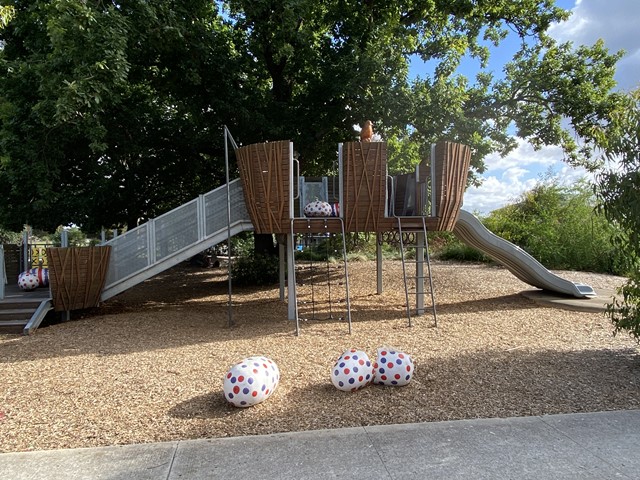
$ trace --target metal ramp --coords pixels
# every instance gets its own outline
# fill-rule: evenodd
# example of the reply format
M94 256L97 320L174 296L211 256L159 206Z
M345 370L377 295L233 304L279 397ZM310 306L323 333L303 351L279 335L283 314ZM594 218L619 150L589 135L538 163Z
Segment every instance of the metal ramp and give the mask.
M105 243L112 247L110 260L104 288L100 299L104 301L149 278L180 263L242 231L250 231L254 228L246 209L241 180L236 179L228 183L176 208ZM227 214L227 193L230 199L231 217L229 224Z
M431 298L431 308L434 320L434 326L437 327L437 316L429 252L426 222L424 216L397 216L397 227L402 264L408 326L412 327L412 315L410 297L415 295L416 303L415 315L423 315L425 310L424 301L424 294L428 293ZM409 266L415 267L413 276L408 271ZM425 293L425 280L427 280L428 291ZM414 253L408 256L408 252Z

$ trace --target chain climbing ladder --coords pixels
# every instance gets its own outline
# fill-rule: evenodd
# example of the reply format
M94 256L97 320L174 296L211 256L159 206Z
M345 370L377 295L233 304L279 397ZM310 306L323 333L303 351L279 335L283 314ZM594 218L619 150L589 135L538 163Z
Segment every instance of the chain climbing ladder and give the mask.
M346 246L344 223L342 218L318 218L312 220L308 218L295 218L291 220L291 236L294 237L296 223L305 222L309 234L316 233L324 233L323 230L328 230L328 226L330 222L339 222L341 235L345 293L346 314L345 314L348 325L348 332L350 335L352 330L351 321L351 310L349 290L349 281L347 261ZM294 264L292 284L294 289L295 304L296 335L300 335L300 320L299 309L298 288ZM329 318L333 318L333 302L331 290L331 281L329 267L327 263L327 279L329 310ZM315 319L316 311L315 289L314 282L315 278L314 271L311 271L311 298L312 318ZM321 222L322 227L318 229L318 222Z
M410 293L416 296L416 315L424 314L425 279L428 279L428 288L431 299L431 306L435 327L437 327L437 316L430 260L426 223L423 216L402 217L398 215L398 231L405 291L406 310L408 321L408 326L412 327L412 316L410 302ZM410 291L410 278L407 273L407 264L415 264L415 276L411 277L414 281L415 290ZM414 260L408 260L406 253L407 248L415 251ZM424 268L426 265L426 273Z

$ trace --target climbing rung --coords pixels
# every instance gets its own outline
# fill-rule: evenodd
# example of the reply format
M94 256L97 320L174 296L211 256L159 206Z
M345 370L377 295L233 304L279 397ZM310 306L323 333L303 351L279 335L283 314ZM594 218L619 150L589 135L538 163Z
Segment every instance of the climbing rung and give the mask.
M435 325L437 328L437 319L428 245L426 222L424 217L397 217L397 230L399 234L406 302L405 304L409 326L411 326L411 316L412 312L409 299L410 295L421 295L419 303L416 297L416 310L417 314L425 312L424 304L424 294L427 293L431 295L431 308L433 312ZM422 275L407 276L407 264L411 264L421 267L421 274L426 262L427 276ZM417 243L410 242L405 246L403 234L409 231L423 234L422 240L423 244L418 243L419 241L417 237L411 238ZM424 252L424 258L417 259L405 259L405 251L409 249L417 250L422 248ZM409 291L409 282L413 279L416 287L416 291ZM428 289L424 284L427 277L429 281ZM422 283L422 288L419 288L420 282Z
M419 277L412 276L414 277L407 277L408 281L414 280L423 281L428 279L430 277L426 276L417 276ZM427 291L429 290L428 288L424 288L423 291ZM423 284L424 286L424 283Z
M408 292L410 295L414 295L418 293L428 293L428 291L419 292L417 291L408 290Z

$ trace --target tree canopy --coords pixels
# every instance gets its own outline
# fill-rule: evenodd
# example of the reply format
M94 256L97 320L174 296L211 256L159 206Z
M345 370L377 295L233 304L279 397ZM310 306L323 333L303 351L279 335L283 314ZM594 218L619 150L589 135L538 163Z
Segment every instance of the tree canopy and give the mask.
M597 178L595 189L600 201L602 212L613 225L617 226L620 233L614 240L613 245L619 252L624 252L623 259L626 263L627 280L618 291L620 298L614 300L608 307L608 314L614 324L617 331L625 331L640 342L640 89L628 94L624 99L626 108L622 109L613 117L608 129L599 131L595 137L602 149L604 158L609 162Z
M622 109L620 95L611 92L618 53L610 54L602 43L575 49L571 44L556 44L546 33L550 25L569 16L551 0L447 0L403 0L396 2L373 0L233 0L213 2L206 0L108 1L86 0L12 0L0 13L0 225L19 228L25 221L48 230L72 222L85 228L133 226L223 182L221 125L228 124L240 142L292 139L299 154L304 174L323 174L333 167L337 142L356 138L352 126L370 118L390 145L394 163L401 169L425 156L430 143L443 138L471 145L473 153L472 174L484 171L483 157L492 152L506 153L515 147L513 132L537 146L560 145L573 163L586 163L592 156L594 132L608 127L612 113ZM474 58L482 68L488 65L490 45L498 45L510 34L519 36L522 45L502 73L484 70L474 79L458 75L457 68L464 57ZM409 79L409 63L418 59L433 65L433 73L425 78Z
M234 57L230 30L221 22L211 22L217 16L215 5L207 1L124 1L115 3L62 0L56 1L14 2L15 16L1 32L5 47L1 55L0 98L0 183L3 193L2 222L15 227L27 221L39 227L54 230L57 225L72 222L90 229L134 224L169 209L220 182L222 146L219 133L223 120L234 121L234 70L219 60Z

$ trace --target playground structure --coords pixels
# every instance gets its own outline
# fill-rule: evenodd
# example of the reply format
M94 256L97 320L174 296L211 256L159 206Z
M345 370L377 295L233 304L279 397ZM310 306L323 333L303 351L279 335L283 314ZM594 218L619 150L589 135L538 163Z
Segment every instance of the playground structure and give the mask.
M410 302L415 295L415 315L424 313L425 294L431 296L431 309L437 326L437 319L428 248L427 231L452 230L457 221L470 163L470 149L466 146L450 142L441 142L433 147L431 156L438 161L419 165L414 174L392 177L387 172L386 142L348 142L338 145L338 178L324 177L312 183L300 176L293 154L293 144L287 140L249 145L238 148L236 152L246 205L256 232L277 234L285 238L288 279L288 318L296 321L296 332L299 332L299 320L295 253L296 235L341 234L343 268L347 322L351 331L348 270L345 241L345 233L372 233L377 235L380 245L384 233L391 233L398 241L402 259L407 318L410 326L413 313ZM307 217L303 214L305 204L314 199L307 189L326 201L331 197L338 199L337 216ZM382 260L379 252L377 265L378 293L381 293ZM328 183L337 186L329 196ZM406 253L410 250L414 251L410 261Z
M296 334L300 332L295 249L297 237L331 235L342 242L342 265L340 286L345 288L341 304L346 307L345 318L351 331L351 316L345 234L353 232L375 233L378 241L377 270L377 294L382 293L382 242L392 240L399 246L402 259L407 320L410 326L413 316L425 314L425 298L430 299L430 309L437 327L436 304L433 289L427 237L428 231L451 231L464 241L484 252L505 266L520 279L536 287L580 298L595 296L595 292L588 286L566 281L550 272L524 251L486 230L474 216L461 209L470 161L470 147L450 142L440 142L432 147L429 161L424 161L410 174L392 176L388 175L386 142L346 142L338 146L338 176L310 179L302 176L290 141L267 142L238 147L225 127L227 183L103 244L110 250L107 268L102 263L98 301L104 301L149 278L191 257L244 231L277 234L280 250L280 297L283 301L287 290L288 318L296 322ZM304 206L315 199L335 203L337 216L308 218L304 216ZM229 179L229 142L235 152L241 178ZM229 324L233 324L231 274L229 280ZM74 299L67 298L64 305L82 308ZM38 327L31 319L29 333ZM54 304L59 295L54 294L49 302Z

